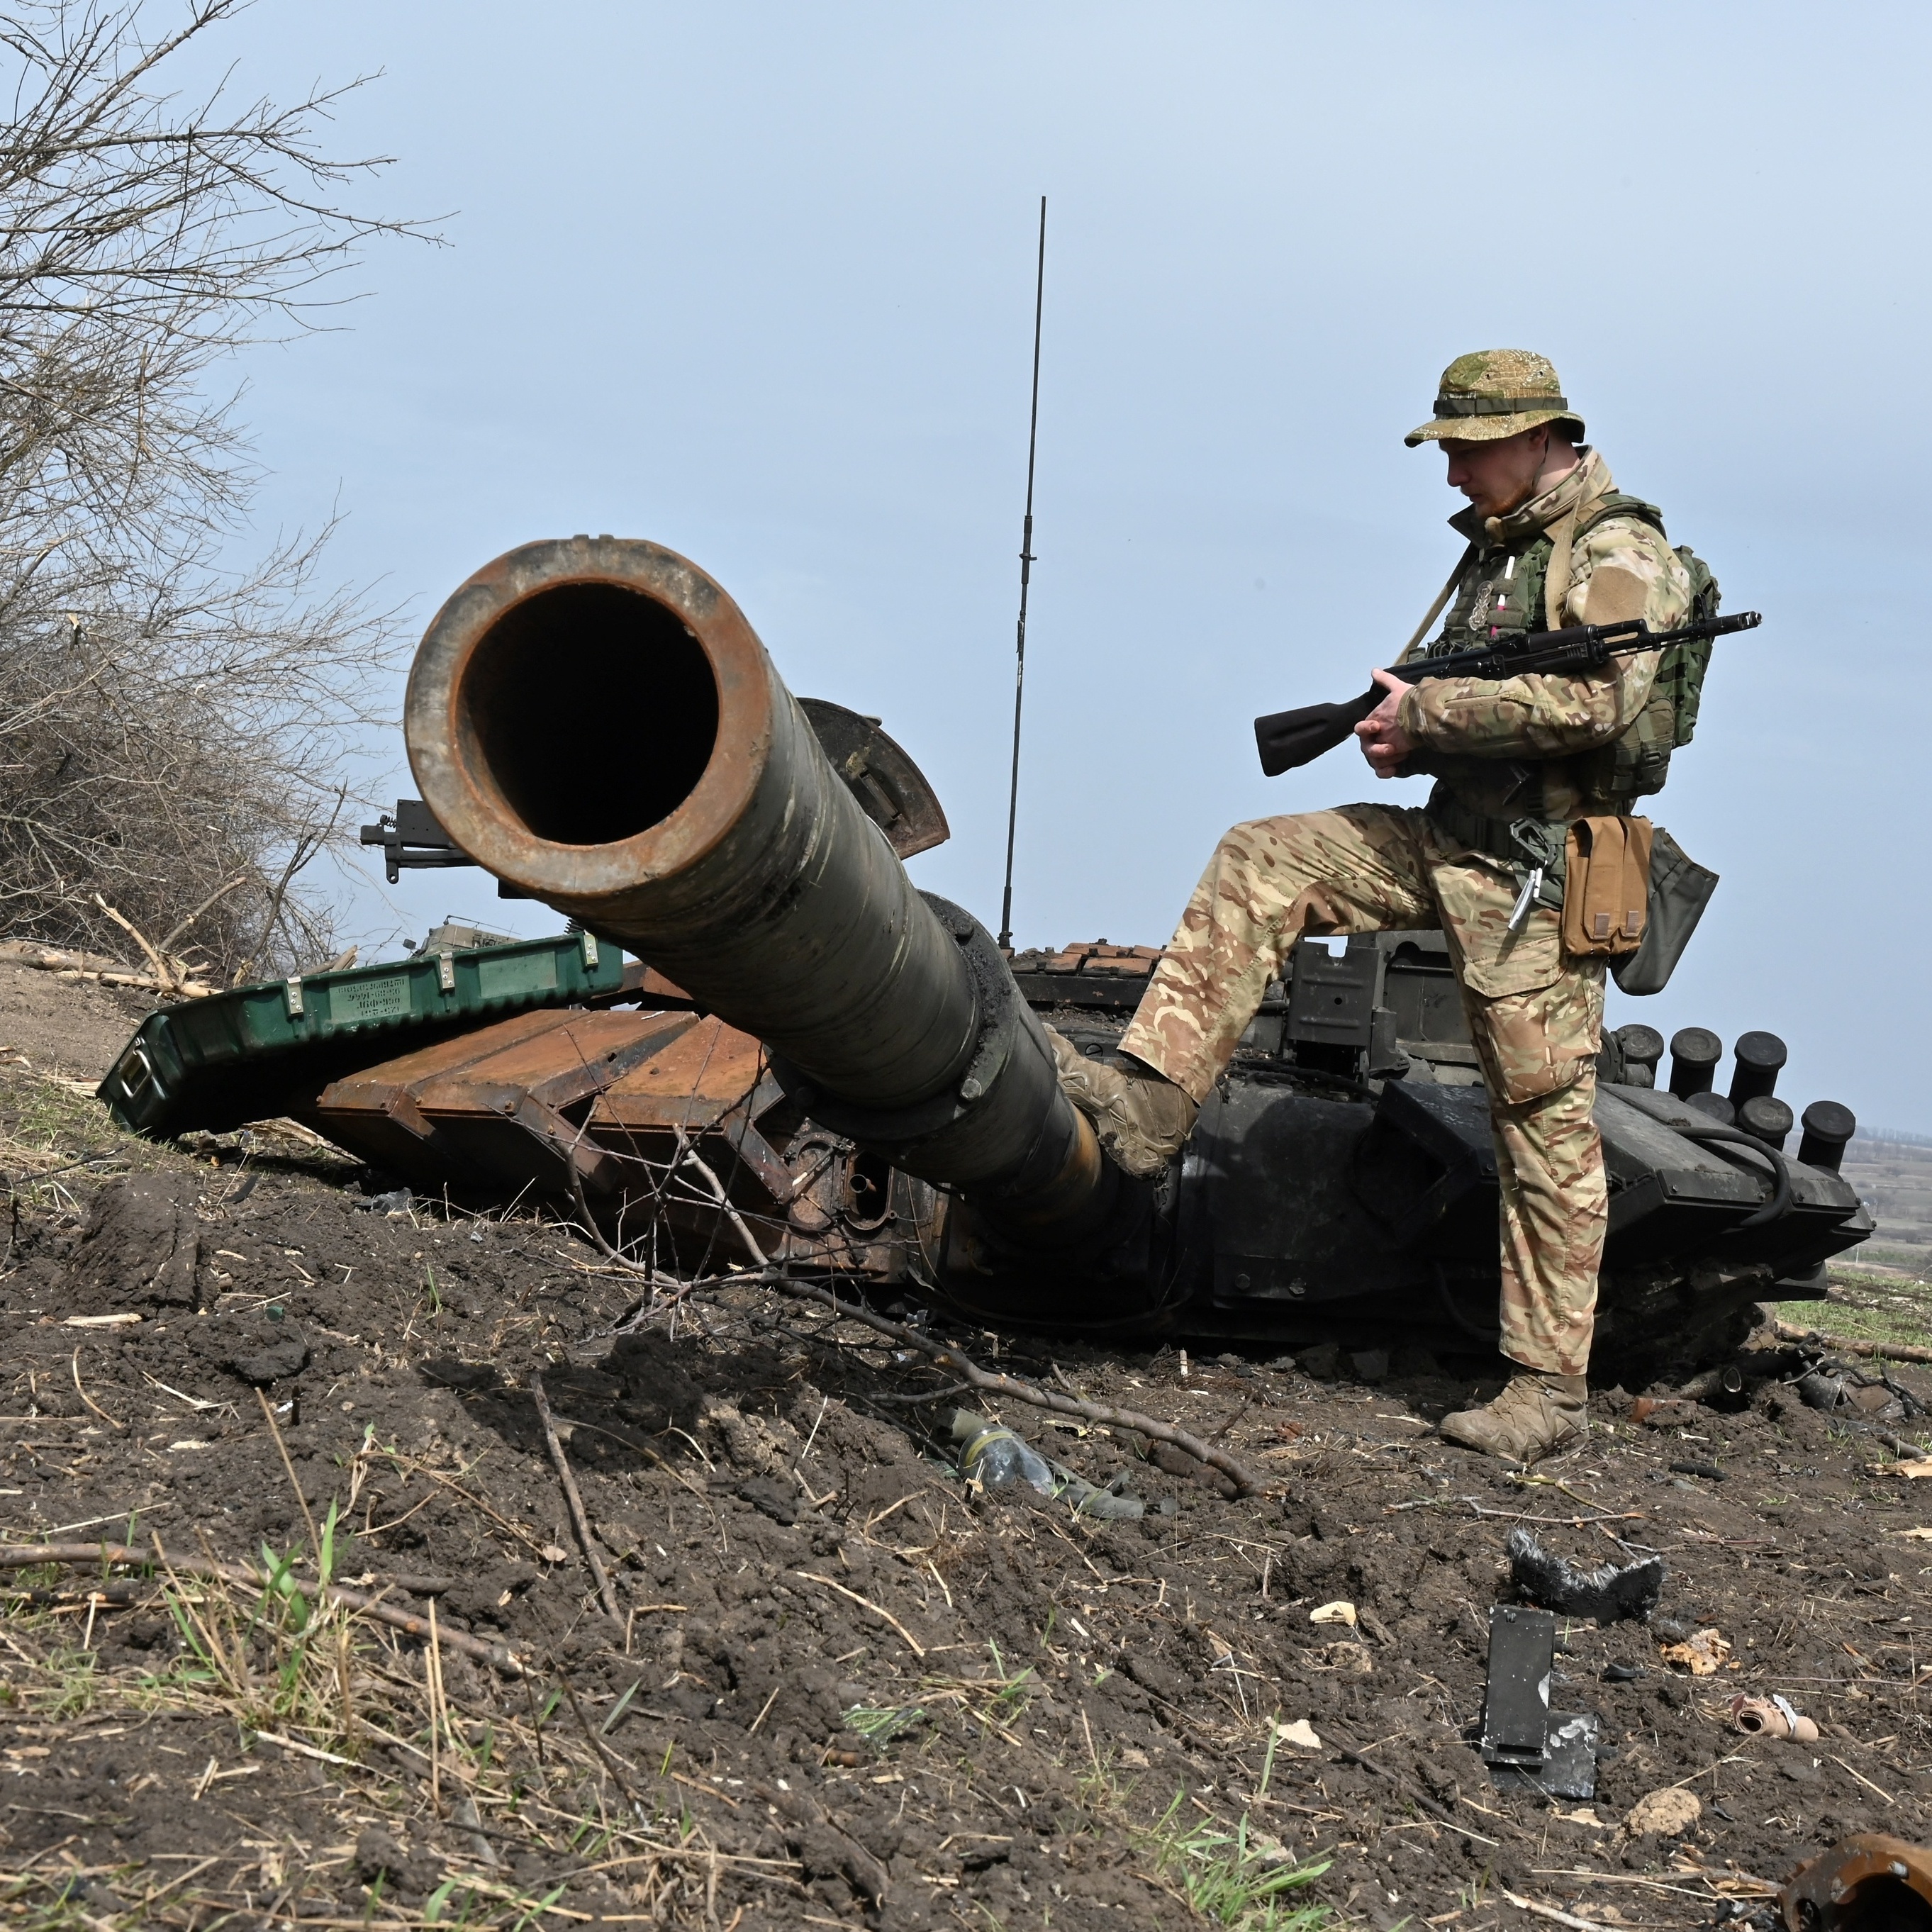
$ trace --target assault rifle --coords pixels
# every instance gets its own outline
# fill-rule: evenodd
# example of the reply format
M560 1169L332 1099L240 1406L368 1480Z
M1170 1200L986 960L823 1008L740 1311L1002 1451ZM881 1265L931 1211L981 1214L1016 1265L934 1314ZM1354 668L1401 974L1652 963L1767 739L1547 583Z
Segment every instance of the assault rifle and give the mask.
M1420 657L1388 668L1391 675L1412 685L1426 678L1472 677L1496 680L1530 673L1583 671L1601 667L1612 657L1706 641L1758 626L1762 614L1749 611L1694 621L1670 630L1653 632L1643 619L1522 634L1518 638L1450 654ZM1306 764L1348 739L1388 694L1379 686L1345 704L1316 704L1256 718L1255 730L1264 774L1272 777Z

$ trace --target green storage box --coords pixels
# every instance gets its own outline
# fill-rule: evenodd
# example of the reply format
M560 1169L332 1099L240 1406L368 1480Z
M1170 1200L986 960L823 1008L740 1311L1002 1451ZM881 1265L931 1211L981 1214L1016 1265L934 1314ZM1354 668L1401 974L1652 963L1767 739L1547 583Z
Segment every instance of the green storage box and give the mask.
M122 1126L156 1138L196 1129L225 1132L248 1120L272 1117L310 1099L344 1072L523 1010L596 1002L620 991L624 968L621 951L585 932L431 953L390 964L251 985L152 1013L143 1022L97 1090Z

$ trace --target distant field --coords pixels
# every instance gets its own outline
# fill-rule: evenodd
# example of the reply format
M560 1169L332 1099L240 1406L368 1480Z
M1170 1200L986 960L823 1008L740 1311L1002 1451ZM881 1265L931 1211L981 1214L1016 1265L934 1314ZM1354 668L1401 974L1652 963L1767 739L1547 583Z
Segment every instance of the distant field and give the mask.
M1832 1264L1831 1302L1800 1301L1775 1305L1775 1313L1791 1324L1857 1338L1932 1346L1932 1148L1859 1139L1850 1148L1842 1170L1870 1208L1878 1225L1873 1238Z

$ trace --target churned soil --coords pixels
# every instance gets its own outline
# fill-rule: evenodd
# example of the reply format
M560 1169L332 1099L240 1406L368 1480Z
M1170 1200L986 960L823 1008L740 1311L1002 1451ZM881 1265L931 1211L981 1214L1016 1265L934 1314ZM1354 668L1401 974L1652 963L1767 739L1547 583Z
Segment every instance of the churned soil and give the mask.
M8 1542L135 1544L154 1564L15 1568L0 1639L0 1886L34 1924L110 1924L1066 1927L1203 1923L1523 1927L1522 1898L1606 1926L1701 1926L1754 1910L1799 1858L1859 1828L1924 1839L1932 1773L1924 1708L1932 1481L1914 1487L1879 1439L1801 1405L1796 1355L1761 1348L1730 1412L1685 1404L1634 1420L1632 1391L1600 1391L1587 1446L1521 1477L1444 1445L1433 1421L1499 1384L1495 1364L1194 1358L959 1332L980 1360L1211 1437L1262 1475L1248 1496L1165 1444L1012 1403L1000 1414L1049 1456L1144 1502L1139 1520L1091 1521L1029 1490L973 1490L948 1460L944 1374L855 1325L754 1285L722 1283L650 1312L636 1280L553 1221L370 1204L376 1180L326 1156L268 1157L244 1137L188 1153L119 1143L119 1161L15 1190L1 1279L0 1523ZM1718 1668L1693 1676L1664 1658L1670 1629L1570 1624L1552 1701L1603 1718L1599 1785L1588 1802L1498 1789L1475 1754L1491 1606L1510 1596L1504 1540L1520 1523L1575 1560L1666 1558L1661 1621L1721 1634ZM435 1642L310 1599L324 1531L334 1578L435 1627ZM616 1615L602 1609L532 1400L541 1375ZM1730 1700L1778 1692L1820 1726L1815 1744L1741 1736ZM238 1588L188 1574L190 1560L283 1566L284 1587ZM1640 1799L1683 1792L1661 1832L1627 1822Z

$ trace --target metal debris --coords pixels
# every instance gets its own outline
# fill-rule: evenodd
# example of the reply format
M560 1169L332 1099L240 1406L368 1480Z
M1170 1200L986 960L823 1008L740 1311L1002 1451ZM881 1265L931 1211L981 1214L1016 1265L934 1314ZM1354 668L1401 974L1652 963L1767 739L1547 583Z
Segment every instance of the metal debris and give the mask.
M1774 1693L1768 1697L1752 1697L1740 1695L1732 1699L1731 1708L1734 1724L1738 1731L1750 1735L1765 1735L1804 1742L1816 1742L1820 1734L1816 1722L1800 1713L1784 1696Z
M1555 1618L1546 1611L1500 1604L1491 1609L1490 1652L1482 1728L1478 1748L1498 1785L1526 1786L1547 1795L1588 1800L1594 1796L1600 1719L1594 1714L1555 1713L1549 1706L1556 1644Z
M1511 1532L1506 1544L1514 1585L1526 1599L1548 1610L1591 1618L1605 1626L1624 1618L1647 1619L1659 1604L1669 1570L1662 1556L1653 1556L1624 1567L1607 1563L1592 1568L1581 1568L1544 1549L1532 1532L1520 1527Z

